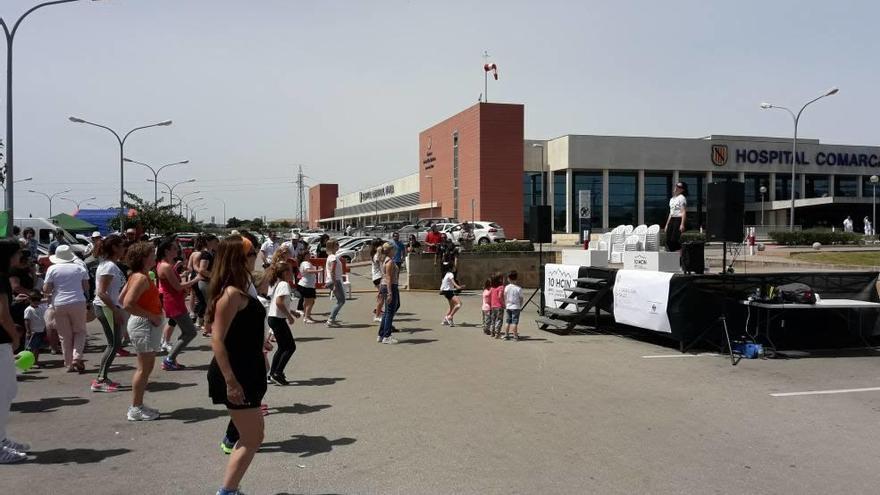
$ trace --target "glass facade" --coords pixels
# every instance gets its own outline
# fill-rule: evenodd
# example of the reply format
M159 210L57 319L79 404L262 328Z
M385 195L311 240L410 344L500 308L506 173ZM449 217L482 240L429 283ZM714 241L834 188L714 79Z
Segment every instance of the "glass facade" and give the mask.
M657 224L663 226L669 213L669 202L672 192L672 173L645 173L644 214L644 223L648 225Z
M608 210L609 228L615 227L619 225L629 225L637 223L638 188L637 173L612 173L609 175Z
M553 210L554 232L566 232L565 228L566 224L565 220L566 216L566 173L563 171L553 173Z
M842 197L857 197L860 177L858 176L844 176L838 175L835 176L834 195Z
M538 173L526 172L523 177L523 208L524 232L529 232L529 210L531 206L543 204L542 199L542 174Z
M603 175L601 171L589 172L591 171L574 171L572 179L572 212L579 212L579 191L588 190L591 192L591 217L593 229L601 228L603 187ZM572 215L571 224L571 232L579 232L579 215Z
M688 204L688 213L687 228L692 229L697 229L705 223L705 208L707 189L707 177L705 173L699 174L679 174L679 181L686 183L688 186L688 194L687 198Z
M829 185L829 175L805 175L805 198L817 198L826 197L830 194Z
M785 200L791 198L791 176L787 174L776 174L775 193L775 200ZM795 184L795 198L798 199L801 197L800 192L800 175L797 174Z
M735 173L719 173L715 172L717 173L713 173L713 182L734 182L739 181L739 174Z
M763 185L767 189L764 195L764 201L769 201L770 195L769 175L765 174L745 174L745 202L761 202L761 194L760 189Z
M870 180L870 176L861 177L863 190L863 197L868 198L873 198L874 191L874 187ZM880 183L877 184L878 188L878 195L880 195Z

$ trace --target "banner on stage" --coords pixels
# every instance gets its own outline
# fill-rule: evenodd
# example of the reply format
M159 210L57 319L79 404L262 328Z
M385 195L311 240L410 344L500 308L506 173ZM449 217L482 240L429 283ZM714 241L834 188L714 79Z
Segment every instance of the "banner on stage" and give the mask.
M671 327L667 312L670 283L673 274L669 273L632 270L618 270L613 290L615 322L627 325L671 334Z
M578 276L580 265L545 264L545 271L544 290L546 307L557 308L561 305L555 299L567 297L565 289L577 285L575 280Z

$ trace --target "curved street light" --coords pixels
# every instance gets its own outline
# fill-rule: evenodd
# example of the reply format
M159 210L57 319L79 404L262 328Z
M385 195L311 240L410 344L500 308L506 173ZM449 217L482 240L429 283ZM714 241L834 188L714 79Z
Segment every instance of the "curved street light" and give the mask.
M79 210L81 205L82 204L89 201L98 199L94 197L87 198L83 200L78 201L70 198L64 197L60 197L57 199L60 199L68 201L73 203L76 204L77 210Z
M53 208L53 202L54 198L62 194L65 194L71 191L71 189L69 189L51 194L52 195L39 191L29 189L28 192L41 195L47 198L49 203L49 217L52 218Z
M0 25L5 35L7 44L6 99L6 140L5 144L6 150L5 158L6 166L6 180L8 185L5 189L5 207L8 211L6 229L8 235L13 232L14 220L14 183L13 149L13 44L15 35L23 20L33 12L41 8L53 5L73 2L79 0L55 0L35 5L26 11L13 23L11 29L4 19L0 18Z
M120 218L125 219L122 213L125 209L124 202L124 145L129 136L136 131L159 126L170 126L173 122L169 120L133 128L122 136L110 127L80 118L72 116L68 119L74 123L91 125L108 131L114 135L118 142L120 152L119 156L120 184L120 198L119 202L120 210ZM122 229L123 219L120 222L120 229Z
M797 154L797 139L799 119L807 106L823 98L837 94L839 90L837 87L833 87L821 95L805 103L796 114L787 107L780 106L765 102L760 103L761 109L776 109L783 110L789 113L793 120L794 126L794 131L792 147L792 174L790 187L791 191L790 218L790 231L794 231L795 201L795 188L796 176Z
M154 177L154 204L157 205L158 203L158 174L164 169L176 165L188 164L190 160L185 160L167 164L161 166L157 169L153 168L152 166L145 163L127 158L123 158L123 161L136 164L141 165L149 169L153 173Z

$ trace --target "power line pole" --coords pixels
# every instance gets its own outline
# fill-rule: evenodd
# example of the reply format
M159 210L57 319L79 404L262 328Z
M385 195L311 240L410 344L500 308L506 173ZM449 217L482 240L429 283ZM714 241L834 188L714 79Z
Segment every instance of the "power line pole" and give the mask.
M297 180L294 182L297 184L298 192L298 216L299 220L298 225L299 228L303 228L304 221L305 205L304 203L305 199L305 187L304 176L301 165L299 165L298 168Z

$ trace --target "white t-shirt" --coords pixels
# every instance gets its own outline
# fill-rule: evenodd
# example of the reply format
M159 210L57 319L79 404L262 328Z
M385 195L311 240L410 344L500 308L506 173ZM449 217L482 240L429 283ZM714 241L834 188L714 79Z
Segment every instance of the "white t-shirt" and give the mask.
M683 216L683 212L686 210L687 204L687 200L685 196L681 194L672 197L669 202L671 217L677 217L679 218Z
M380 254L378 253L372 257L371 274L371 280L375 281L375 280L383 278L384 274L384 259L380 258Z
M45 284L53 284L53 289L52 304L55 306L62 306L70 304L86 302L86 297L84 293L82 281L89 281L88 271L83 267L75 263L63 263L61 264L55 264L49 267L46 273Z
M104 260L99 265L96 271L96 293L97 295L97 286L102 276L108 275L112 277L109 287L107 287L107 292L114 306L120 307L119 296L124 283L124 275L115 262ZM96 295L93 302L97 306L105 306L104 302Z
M30 322L30 328L32 333L40 333L44 332L46 328L45 319L45 315L46 305L41 303L38 307L28 306L24 312L24 319Z
M271 260L271 259L278 247L278 245L270 239L265 241L262 245L260 251L266 256L267 260Z
M441 283L440 291L455 291L454 280L454 276L452 272L447 272L444 276Z
M327 281L342 281L342 265L335 254L330 254L326 259L326 264L325 275ZM335 262L335 273L331 274L330 271L331 263Z
M272 289L270 292L270 303L268 311L268 316L271 317L285 318L287 315L282 314L278 308L276 302L278 298L284 296L285 298L289 309L290 305L290 301L291 289L289 284L284 281L279 281Z
M287 248L292 258L297 258L301 250L301 245L299 241L286 241L280 245L282 246L280 247Z
M508 310L520 310L522 305L523 298L522 293L522 288L515 284L509 284L505 286L504 290L505 308Z
M306 260L301 263L299 267L301 277L298 283L299 286L306 288L315 288L316 284L317 273L308 273L307 270L314 270L315 266Z

